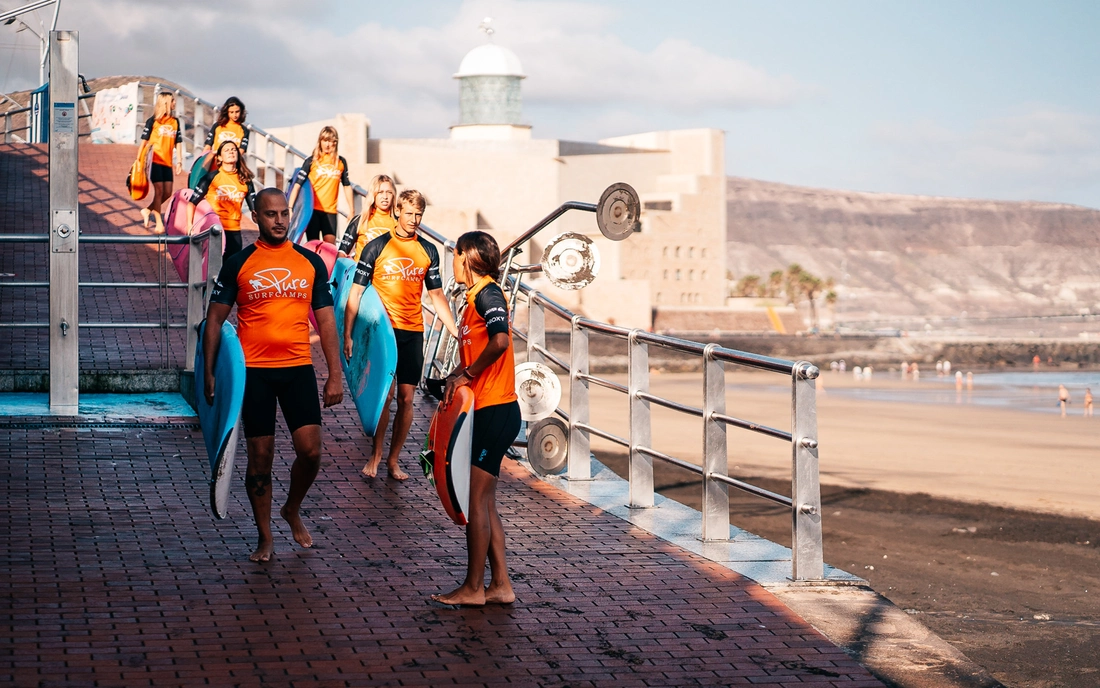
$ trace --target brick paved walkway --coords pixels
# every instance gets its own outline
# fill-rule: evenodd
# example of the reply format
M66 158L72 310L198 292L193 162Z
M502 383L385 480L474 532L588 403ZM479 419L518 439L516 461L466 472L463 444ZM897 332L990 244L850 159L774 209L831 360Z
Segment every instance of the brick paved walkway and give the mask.
M433 606L427 595L456 586L464 572L463 532L446 518L424 479L365 481L358 476L366 443L348 403L326 414L326 459L304 507L316 547L297 550L283 522L276 528L277 557L265 566L246 561L255 536L243 490L236 488L228 520L215 523L207 509L207 468L199 430L183 421L60 428L20 427L21 419L0 420L0 441L11 448L0 461L0 519L8 536L0 547L3 577L11 582L0 602L0 679L23 686L100 685L466 685L514 683L545 686L758 685L880 686L866 671L761 588L718 565L684 552L531 478L519 464L507 460L499 493L518 599L514 606L458 610ZM275 499L285 499L291 449L285 433L279 436ZM426 408L420 407L413 437L423 437Z

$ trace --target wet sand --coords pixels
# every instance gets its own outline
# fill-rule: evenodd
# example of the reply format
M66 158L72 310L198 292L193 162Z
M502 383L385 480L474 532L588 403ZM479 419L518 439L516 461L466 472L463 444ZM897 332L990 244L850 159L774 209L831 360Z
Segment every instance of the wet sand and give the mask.
M870 585L983 666L1006 685L1039 688L1100 685L1100 491L1097 466L1100 461L1100 418L1067 417L983 407L866 401L844 397L841 389L858 384L849 376L824 373L825 394L818 396L825 561L864 577ZM782 442L731 428L729 438L730 473L773 491L790 494L790 448ZM728 374L727 413L789 431L790 397L779 375ZM731 520L738 526L789 546L790 512L731 489ZM699 463L702 421L655 408L652 427L656 449ZM662 494L699 509L701 489L696 475L674 466L655 465L655 484ZM592 418L594 426L627 437L625 396L615 392L592 387ZM695 406L701 402L701 375L654 374L650 384L653 393ZM596 456L624 476L627 460L623 448L593 438ZM913 383L879 378L870 385L902 387Z

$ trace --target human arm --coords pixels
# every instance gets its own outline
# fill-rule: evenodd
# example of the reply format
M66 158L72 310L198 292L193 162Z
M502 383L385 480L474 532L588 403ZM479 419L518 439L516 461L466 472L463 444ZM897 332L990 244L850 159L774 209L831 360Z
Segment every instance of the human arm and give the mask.
M354 322L358 314L359 308L359 302L366 287L357 283L353 283L350 288L347 304L345 309L344 326L344 330L341 334L343 338L343 353L346 359L350 361L353 353L353 341L352 337Z
M353 251L358 238L359 225L362 220L362 215L354 215L349 221L338 249L338 257L351 257Z
M203 384L203 395L208 405L212 405L215 392L215 383L214 370L217 354L221 340L221 332L222 326L232 310L232 306L212 301L209 305L206 317L206 323L202 345L204 357Z
M288 200L288 204L292 211L296 200L300 191L301 185L307 181L311 170L312 160L312 156L305 159L291 182L290 193Z
M434 307L437 315L443 322L451 336L458 339L459 335L456 323L450 309L450 306L441 288L428 290L428 296Z
M216 134L218 127L215 125L209 129L206 138L204 142L203 153L209 152L212 150Z
M177 117L176 122L176 132L174 144L176 156L175 154L174 170L176 175L182 174L183 168L182 164L183 158L182 132L180 123Z
M195 210L198 203L206 196L213 181L217 174L217 170L210 170L197 182L191 193L187 207L187 227L193 227Z
M334 308L330 307L325 307L314 311L314 315L317 322L321 344L328 368L328 377L324 387L323 395L324 407L328 408L340 403L343 397L342 367L339 358L339 342L335 328Z
M449 374L446 380L446 385L444 397L444 405L449 404L458 388L462 386L467 386L504 354L510 344L510 339L507 332L499 332L491 336L486 346L474 362L467 366L457 368Z

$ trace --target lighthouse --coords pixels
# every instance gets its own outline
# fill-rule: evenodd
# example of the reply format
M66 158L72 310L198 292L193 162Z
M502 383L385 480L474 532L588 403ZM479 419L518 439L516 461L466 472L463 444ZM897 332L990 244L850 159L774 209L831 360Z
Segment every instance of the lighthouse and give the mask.
M521 62L514 52L492 42L491 19L485 19L480 27L490 41L471 50L464 56L454 77L459 83L459 124L451 127L451 139L456 140L529 140L531 127L522 123L522 103L521 84L525 76Z

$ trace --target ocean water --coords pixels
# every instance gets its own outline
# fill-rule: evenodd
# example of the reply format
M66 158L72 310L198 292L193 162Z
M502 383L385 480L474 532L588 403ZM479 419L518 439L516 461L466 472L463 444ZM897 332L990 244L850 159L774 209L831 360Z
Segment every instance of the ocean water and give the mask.
M1058 386L1063 383L1070 392L1069 415L1082 415L1085 389L1090 387L1095 398L1094 408L1100 407L1100 371L1074 371L1070 372L1036 371L974 373L973 390L967 390L965 381L961 392L956 391L954 375L937 378L934 373L900 388L885 388L872 386L848 388L832 387L828 384L831 373L825 373L826 394L834 396L888 402L923 403L943 405L969 405L1001 408L1041 413L1060 413L1058 398ZM900 374L886 375L885 379L899 380ZM876 372L875 379L882 379L882 374Z

